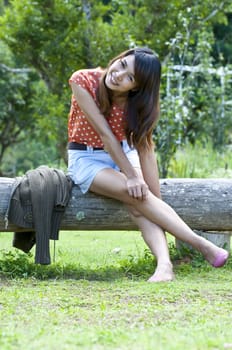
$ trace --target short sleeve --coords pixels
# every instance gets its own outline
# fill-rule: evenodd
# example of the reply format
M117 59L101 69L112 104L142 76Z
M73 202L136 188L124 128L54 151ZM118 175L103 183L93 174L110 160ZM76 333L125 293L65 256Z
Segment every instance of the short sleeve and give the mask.
M73 73L69 80L69 84L71 82L73 82L83 88L87 90L89 90L89 81L88 76L86 71L86 74L84 70L80 70Z

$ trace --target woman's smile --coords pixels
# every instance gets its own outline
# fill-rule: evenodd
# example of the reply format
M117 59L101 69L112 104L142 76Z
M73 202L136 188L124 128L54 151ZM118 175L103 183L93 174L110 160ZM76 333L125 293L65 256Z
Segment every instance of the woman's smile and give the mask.
M118 85L116 74L115 72L111 72L110 76L110 80L113 85Z
M122 92L126 92L136 87L136 84L134 74L134 69L135 59L134 55L130 55L120 59L119 59L112 63L108 70L107 75L106 73L105 83L108 88L114 91Z

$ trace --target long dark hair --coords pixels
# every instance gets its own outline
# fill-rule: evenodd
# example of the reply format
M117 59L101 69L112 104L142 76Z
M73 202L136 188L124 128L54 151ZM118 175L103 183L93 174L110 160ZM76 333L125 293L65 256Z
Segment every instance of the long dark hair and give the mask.
M138 149L153 146L152 135L154 127L159 117L159 94L161 71L161 64L157 57L151 49L147 48L133 48L122 53L110 61L107 68L104 73L100 82L97 92L97 97L100 108L103 114L107 116L110 111L112 103L111 95L104 82L108 67L118 59L134 54L135 56L135 78L138 88L134 91L129 91L126 109L126 118L125 131L128 143Z

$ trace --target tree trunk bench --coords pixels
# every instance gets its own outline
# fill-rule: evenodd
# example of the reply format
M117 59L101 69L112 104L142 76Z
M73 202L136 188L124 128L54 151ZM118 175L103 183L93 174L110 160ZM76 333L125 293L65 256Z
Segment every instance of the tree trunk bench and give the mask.
M191 228L220 246L227 245L228 250L230 245L230 236L232 232L232 179L190 179L183 178L179 179L160 179L162 197L164 201L168 203ZM122 203L111 199L89 193L83 195L77 186L73 186L72 192L70 200L62 220L60 230L74 231L81 230L137 230L126 209ZM9 223L8 228L5 228L4 216L8 205L12 186L15 179L0 177L0 232L17 232L26 230Z

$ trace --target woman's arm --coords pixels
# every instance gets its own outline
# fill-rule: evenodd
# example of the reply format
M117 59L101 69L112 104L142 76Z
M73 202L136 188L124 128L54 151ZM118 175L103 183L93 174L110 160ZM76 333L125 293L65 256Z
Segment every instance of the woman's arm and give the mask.
M143 175L144 179L150 190L153 194L159 198L161 198L158 167L156 157L153 146L152 148L151 146L149 150L145 150L139 151L140 162Z
M129 194L137 198L144 197L147 193L147 186L141 179L125 155L119 142L113 133L105 117L103 116L94 100L88 91L71 81L71 85L74 96L78 104L83 111L86 117L96 131L99 135L103 143L106 150L110 154L112 158L126 176L128 180L127 183Z

